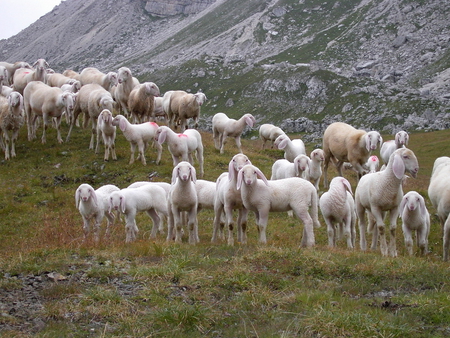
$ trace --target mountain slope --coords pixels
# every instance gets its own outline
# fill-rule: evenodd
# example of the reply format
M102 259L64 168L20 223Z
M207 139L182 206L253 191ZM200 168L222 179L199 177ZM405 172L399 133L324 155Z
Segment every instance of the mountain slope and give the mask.
M171 89L203 90L209 98L203 112L205 127L209 117L220 110L235 117L251 111L261 122L272 121L291 131L307 131L317 136L329 122L340 120L365 128L376 128L390 133L398 129L440 129L448 127L450 88L449 27L447 23L450 9L444 0L421 1L387 0L331 2L299 0L257 1L219 0L201 4L205 9L196 14L151 16L146 10L147 1L125 0L76 1L67 0L25 30L10 39L0 41L0 59L7 61L25 60L31 62L43 56L56 71L72 68L79 71L88 66L95 66L105 71L116 70L123 65L128 66L139 79L155 81L163 91ZM152 7L161 4L163 14L167 2L152 1ZM184 5L197 5L185 0Z

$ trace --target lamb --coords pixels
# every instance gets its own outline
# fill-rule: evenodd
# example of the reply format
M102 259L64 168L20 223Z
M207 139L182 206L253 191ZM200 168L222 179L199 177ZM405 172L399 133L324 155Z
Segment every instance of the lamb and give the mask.
M76 93L81 89L81 85L80 81L74 80L70 83L67 83L62 85L60 88L64 91L68 91L74 93Z
M201 92L195 94L187 93L183 91L171 91L165 94L166 98L165 97L166 102L163 106L163 108L167 114L169 119L169 125L175 130L178 123L180 126L180 131L183 132L187 127L187 119L192 118L194 122L194 128L198 128L198 121L200 114L201 107L206 100L207 99L205 94Z
M155 121L154 100L155 96L159 96L160 92L158 87L155 83L151 82L147 82L137 85L130 93L128 99L128 107L133 118L135 123L139 123L151 121Z
M105 234L109 235L109 227L114 224L115 217L109 208L109 197L112 192L121 190L117 187L110 184L102 186L95 190L91 185L84 183L78 187L75 193L75 203L82 217L83 221L84 239L86 240L89 234L91 221L93 221L94 237L95 242L99 242L99 233L101 222L106 215L107 221L107 225Z
M297 155L303 154L306 155L306 151L304 143L301 139L295 139L291 140L288 136L284 134L277 137L274 142L274 146L281 150L284 150L284 158L292 163Z
M418 161L413 151L406 148L399 148L392 155L385 170L368 174L362 176L357 185L355 193L355 203L357 215L359 220L360 236L360 245L362 250L366 251L366 223L365 214L368 213L369 219L369 230L373 230L372 245L372 250L376 249L379 233L380 239L380 248L383 256L389 255L393 257L397 256L395 237L399 207L403 197L402 183L404 179L405 172L409 172L414 177L416 177L419 169ZM390 213L390 240L389 247L387 246L385 230L384 217L388 210Z
M5 67L8 73L7 79L8 78L7 84L12 86L14 75L16 70L20 68L25 68L31 70L33 69L32 66L27 63L27 62L20 61L18 62L12 63L4 62L0 62L0 66Z
M222 113L218 113L213 116L212 121L213 136L216 149L220 149L221 155L224 151L224 147L225 143L227 137L234 137L237 146L240 152L242 152L240 137L244 129L247 125L252 128L256 121L252 114L245 114L238 120L228 118L226 114Z
M259 234L259 241L262 245L267 243L266 234L269 212L279 212L292 210L304 223L304 228L301 246L306 247L311 247L315 245L315 239L313 227L320 227L318 216L318 199L316 189L310 182L300 178L294 177L271 181L268 181L262 172L256 167L252 165L246 165L238 172L237 187L241 192L241 196L244 207L248 210L254 212Z
M182 230L184 225L187 226L189 234L189 244L195 244L199 242L198 231L198 222L197 218L198 200L197 193L195 188L196 180L196 172L194 167L188 162L182 161L174 167L172 174L172 185L168 195L169 217L168 232L167 241L172 240L175 227L175 242L181 243L182 239Z
M46 129L48 128L49 118L55 118L55 128L57 131L57 141L60 143L64 142L61 137L60 126L61 116L65 110L69 115L73 114L75 100L73 94L68 92L64 92L59 88L49 86L40 81L32 81L25 88L23 97L25 110L28 121L28 139L31 140L36 137L36 122L38 117L42 116L44 124L43 128L42 143L46 144Z
M156 132L155 139L160 145L167 141L169 152L171 153L174 167L181 161L187 161L193 165L194 163L192 154L196 153L200 169L200 173L199 177L203 177L204 173L203 162L203 146L201 134L196 129L188 129L183 132L185 133L175 133L173 130L166 126L160 126Z
M264 151L266 142L269 141L271 142L271 148L273 148L274 144L274 142L278 136L285 134L283 130L280 128L271 124L262 124L259 129L259 136L263 143L262 144L262 148Z
M109 90L109 88L117 84L118 78L118 74L114 72L110 72L106 74L93 67L87 67L82 70L77 79L75 76L75 79L79 80L82 86L89 84L97 84L101 86L106 90Z
M60 87L64 85L65 84L70 84L76 81L78 81L59 73L54 73L52 74L48 74L47 77L47 84L52 87Z
M370 173L374 173L374 172L378 171L379 165L379 160L377 156L375 155L373 155L369 157L366 163L366 167L368 168L368 172ZM383 146L385 144L384 142Z
M211 241L215 243L222 232L221 230L223 223L220 219L225 212L225 224L228 229L228 245L234 245L234 237L233 233L234 227L233 214L233 210L238 209L237 232L237 238L238 242L245 244L247 241L246 225L248 212L243 205L240 191L237 188L237 174L244 166L251 163L247 156L241 153L240 153L233 156L228 165L228 173L222 173L218 178L216 182L216 192L214 202L214 214L215 212L213 232Z
M92 119L92 126L91 139L89 149L94 149L94 142L96 131L96 123L99 115L102 110L107 109L112 112L113 110L114 101L110 93L98 84L86 84L88 85L83 85L78 93L73 113L70 117L70 125L68 134L66 140L68 142L73 128L80 114L84 114L84 127L86 128L89 122L89 119Z
M6 86L5 87L4 85L0 87L0 95L4 97L8 97L10 93L14 91L12 87Z
M402 228L404 236L405 245L410 256L413 256L413 246L412 233L415 232L416 234L417 243L421 251L421 254L424 255L428 253L428 239L430 228L430 216L426 207L424 198L420 194L415 191L410 191L404 195L401 203L399 209L402 220Z
M104 109L100 114L98 118L97 127L97 141L95 151L96 154L98 151L100 140L100 136L102 139L105 146L104 160L107 161L109 160L109 155L111 152L112 159L117 161L117 157L115 151L116 126L112 125L113 116L110 110Z
M310 159L309 167L306 169L305 174L305 179L309 180L315 186L317 191L319 191L319 185L320 179L322 175L322 163L324 162L325 156L324 151L321 149L316 149L311 152L310 157L311 161Z
M114 97L117 102L122 110L123 115L128 116L129 112L128 102L131 91L137 86L139 85L139 81L133 77L130 69L126 67L122 67L118 69L117 78L117 84Z
M324 220L327 225L328 241L329 247L335 247L339 235L343 235L346 240L348 249L353 249L355 245L356 233L355 227L356 221L356 215L354 207L354 199L353 199L351 186L348 180L342 177L336 177L331 180L329 190L320 196L319 204Z
M272 171L271 180L275 180L280 179L291 177L296 177L305 178L306 171L307 171L310 165L310 158L304 154L300 154L295 158L293 162L289 162L289 161L285 159L281 159L274 162L272 166Z
M109 211L116 210L125 215L126 243L128 243L136 240L138 229L135 218L138 212L146 212L153 221L153 226L150 237L153 239L156 238L157 233L161 226L161 217L157 214L161 214L167 217L168 215L167 202L167 195L165 190L160 186L151 184L147 184L139 187L131 188L125 188L110 194L109 203Z
M17 69L14 74L13 81L13 89L23 95L24 94L24 90L28 83L35 81L41 81L46 83L47 74L46 70L49 66L47 62L43 59L39 59L32 65L36 69L21 68Z
M21 94L17 92L13 92L7 97L9 98L0 97L0 142L5 153L5 160L8 160L13 157L16 157L15 146L16 141L18 138L19 131L24 122L24 116L23 111L24 107L23 102L23 98Z
M450 236L450 186L448 178L450 177L450 157L444 156L438 158L435 160L432 172L428 189L428 196L434 208L436 209L442 229L443 235L443 260L447 262L449 258Z
M147 122L140 124L132 124L127 120L125 116L118 114L113 120L112 124L115 126L119 126L125 137L130 144L131 150L130 165L134 163L134 156L136 145L138 148L139 153L137 159L137 160L141 159L142 164L146 166L145 152L148 146L149 142L153 142L154 139L159 126L154 122ZM157 149L157 155L156 164L159 164L160 162L162 151L162 147L159 143L155 142L155 145Z
M328 126L323 135L323 149L325 154L324 169L324 186L328 189L328 182L327 171L330 160L332 160L338 170L339 176L343 176L342 171L342 166L345 162L349 162L358 175L358 180L365 174L364 165L366 163L371 151L375 150L378 144L382 144L383 141L381 135L376 131L367 132L363 130L358 130L348 124L341 122L335 122Z
M400 131L396 133L395 138L394 140L385 141L381 147L380 152L381 159L382 159L385 164L387 164L389 160L390 155L397 149L407 146L409 141L409 136L407 132L405 131Z

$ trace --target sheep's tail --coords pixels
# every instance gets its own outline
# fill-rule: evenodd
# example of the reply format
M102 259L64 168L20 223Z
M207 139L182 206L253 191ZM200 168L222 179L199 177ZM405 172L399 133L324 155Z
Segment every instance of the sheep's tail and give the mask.
M313 222L314 227L318 228L322 226L321 225L318 218L318 195L315 188L311 195L311 205L310 212Z

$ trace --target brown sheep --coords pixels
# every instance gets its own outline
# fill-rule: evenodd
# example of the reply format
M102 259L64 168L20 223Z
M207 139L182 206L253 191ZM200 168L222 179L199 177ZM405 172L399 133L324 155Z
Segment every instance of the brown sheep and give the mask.
M5 160L8 160L12 157L16 157L15 147L15 143L18 137L19 130L24 123L23 108L23 98L21 94L17 92L12 92L7 98L0 96L0 142L5 153ZM9 145L11 142L11 147L9 150Z
M160 92L158 86L152 82L146 82L133 88L133 89L130 93L128 100L128 105L131 115L134 119L134 123L141 123L151 121L155 122L154 105L154 100L155 96L159 96Z

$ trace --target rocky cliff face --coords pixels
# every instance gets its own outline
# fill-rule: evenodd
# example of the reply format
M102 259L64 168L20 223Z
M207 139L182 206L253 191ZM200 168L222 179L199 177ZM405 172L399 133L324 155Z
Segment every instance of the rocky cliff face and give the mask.
M445 0L416 1L412 0L354 0L331 2L316 0L203 0L159 0L150 1L128 0L67 0L15 37L0 41L0 59L11 62L21 60L32 62L41 57L45 58L56 71L72 68L78 71L88 66L95 66L104 71L116 70L122 65L128 66L141 81L151 80L157 83L163 91L171 89L202 90L207 94L208 100L202 111L205 125L214 113L221 111L235 117L251 111L261 121L283 124L286 129L319 134L328 123L341 120L362 128L394 132L398 129L442 129L450 126L450 29L448 23L450 8Z

